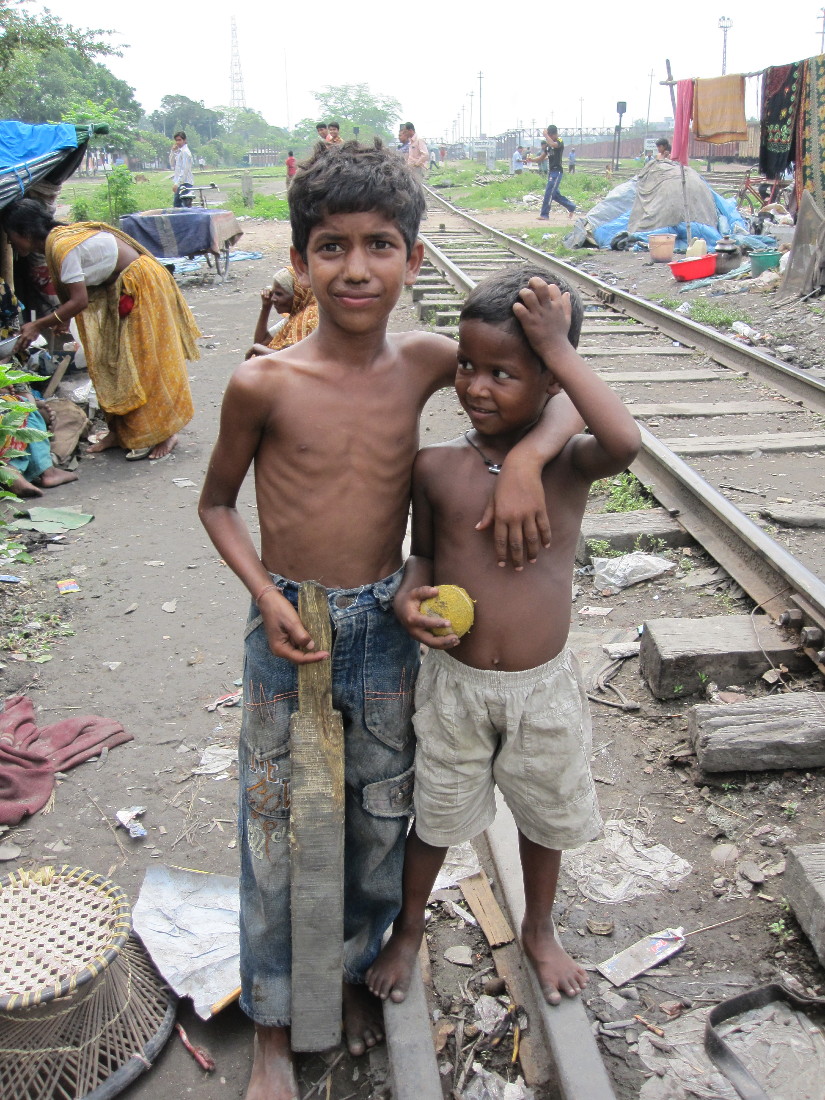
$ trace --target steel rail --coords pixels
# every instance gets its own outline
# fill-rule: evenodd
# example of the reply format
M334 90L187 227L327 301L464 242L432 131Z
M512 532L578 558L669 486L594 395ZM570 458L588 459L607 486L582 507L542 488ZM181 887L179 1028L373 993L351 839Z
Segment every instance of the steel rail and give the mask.
M812 412L825 416L825 382L810 376L800 369L774 359L762 351L747 346L655 304L613 287L601 280L489 226L454 206L431 189L426 187L428 194L455 216L525 260L534 261L566 279L569 283L606 303L617 302L625 313L644 323L657 328L665 335L689 347L700 349L720 364L737 371L752 374ZM434 245L424 238L425 252Z
M656 498L738 583L760 608L776 618L796 608L796 621L811 624L825 632L825 584L641 424L642 450L630 469ZM825 410L825 384L687 320L673 317L669 312L626 293L493 229L435 195L439 202L465 222L517 254L538 262L588 293L619 300L624 311L659 328L664 334L695 347L699 346L723 365L762 376L753 363L766 370L771 385L780 388L779 377L788 378L799 385L799 401L814 411ZM427 259L444 272L456 290L466 293L476 284L431 241L423 238ZM819 652L809 647L805 652L825 671ZM809 400L809 389L817 398Z

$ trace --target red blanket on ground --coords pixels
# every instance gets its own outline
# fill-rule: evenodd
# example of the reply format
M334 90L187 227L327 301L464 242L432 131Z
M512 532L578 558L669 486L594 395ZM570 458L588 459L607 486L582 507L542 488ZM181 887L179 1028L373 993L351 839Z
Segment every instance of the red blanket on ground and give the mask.
M67 770L98 754L105 747L113 747L133 739L119 722L97 716L86 716L67 719L44 727L36 726L33 703L28 696L12 696L7 699L0 720L0 824L10 826L18 824L25 815L35 813L45 805L53 789L55 772Z

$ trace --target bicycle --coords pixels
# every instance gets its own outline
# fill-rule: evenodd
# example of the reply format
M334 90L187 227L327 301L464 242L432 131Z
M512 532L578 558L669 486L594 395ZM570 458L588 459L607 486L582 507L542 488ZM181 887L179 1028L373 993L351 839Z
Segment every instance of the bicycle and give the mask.
M788 179L770 180L760 176L752 176L756 169L749 169L745 174L742 184L735 194L735 201L738 208L748 207L751 216L756 215L766 207L778 202L787 209L793 189L793 181Z

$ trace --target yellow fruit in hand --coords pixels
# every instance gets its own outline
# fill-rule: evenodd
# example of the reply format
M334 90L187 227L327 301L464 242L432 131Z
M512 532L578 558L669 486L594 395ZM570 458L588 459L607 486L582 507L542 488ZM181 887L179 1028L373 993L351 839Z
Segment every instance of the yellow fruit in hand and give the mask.
M467 633L472 627L474 619L474 602L463 588L455 585L439 585L439 596L428 598L421 602L420 607L422 613L429 616L448 619L452 625L451 628L437 627L432 629L432 635L445 636L453 633L460 637Z

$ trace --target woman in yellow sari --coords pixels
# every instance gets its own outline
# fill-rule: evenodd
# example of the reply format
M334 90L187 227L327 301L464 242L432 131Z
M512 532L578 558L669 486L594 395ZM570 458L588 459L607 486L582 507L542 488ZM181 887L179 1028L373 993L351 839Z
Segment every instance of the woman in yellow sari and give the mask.
M65 331L71 318L76 318L90 376L109 428L107 435L88 449L93 453L120 446L128 459L162 459L177 445L177 432L191 420L194 413L185 361L200 358L195 339L201 334L171 274L138 243L118 229L102 223L60 224L39 202L23 198L3 211L3 226L18 256L44 251L54 289L61 302L57 310L23 326L16 350L24 348L46 330Z

